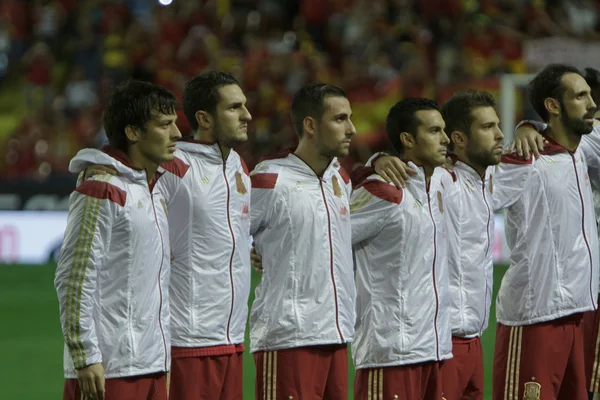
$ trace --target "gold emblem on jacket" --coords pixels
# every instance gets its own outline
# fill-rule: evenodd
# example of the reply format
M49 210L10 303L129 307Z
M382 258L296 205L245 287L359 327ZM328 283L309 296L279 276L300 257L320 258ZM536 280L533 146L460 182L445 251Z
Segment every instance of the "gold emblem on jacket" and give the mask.
M236 184L237 192L241 194L246 194L247 192L247 190L244 184L242 176L240 172L236 172L235 176L236 178Z
M341 198L342 196L343 198L343 194L341 186L340 186L338 178L335 175L332 179L332 183L334 192L334 195Z
M541 384L540 384L536 382L528 382L524 384L524 395L523 399L526 400L540 400L541 390Z

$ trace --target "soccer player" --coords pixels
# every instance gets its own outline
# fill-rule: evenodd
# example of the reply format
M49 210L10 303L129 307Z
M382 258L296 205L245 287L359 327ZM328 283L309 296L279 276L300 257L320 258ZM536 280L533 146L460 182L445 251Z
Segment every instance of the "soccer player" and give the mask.
M547 143L537 160L505 156L497 169L502 177L502 169L513 168L514 173L511 179L494 179L494 198L497 208L508 206L506 213L506 236L511 251L510 266L502 281L497 300L497 329L494 368L493 399L568 399L583 400L588 398L585 379L582 320L583 312L597 309L598 293L598 238L588 168L588 158L583 149L584 137L592 131L596 106L590 94L590 87L578 70L567 65L551 64L539 73L529 85L529 98L532 105L547 126L543 134ZM520 182L525 182L523 189L513 190Z
M483 399L483 358L480 337L488 325L493 283L492 243L494 228L494 213L493 189L490 167L499 163L502 151L503 135L499 127L499 120L495 110L495 101L488 92L468 90L454 94L442 108L442 114L450 137L454 163L450 171L439 167L436 171L442 178L445 189L445 216L451 303L451 324L453 339L453 358L445 361L442 366L443 396L447 399ZM393 176L398 174L396 157L377 157L375 169L381 176Z
M600 332L600 311L597 310L584 313L584 339L585 345L584 350L587 385L591 400L596 393L596 399L600 399L600 342L599 338ZM581 150L585 155L588 166L588 171L592 186L597 222L600 210L600 164L599 160L600 150L600 123L596 120L592 133L583 136L580 144ZM522 121L515 134L516 147L520 153L529 158L530 148L537 158L540 152L544 150L544 138L536 129L542 132L548 127L543 124L532 121ZM586 68L584 76L591 89L591 95L596 105L600 104L600 72L592 68Z
M60 303L60 316L65 342L64 372L66 377L63 400L94 399L167 399L166 374L170 365L169 301L169 250L168 227L163 197L156 186L158 164L174 159L175 142L181 135L175 124L177 102L173 95L163 88L149 83L131 81L117 88L111 97L104 115L104 125L110 144L103 152L82 152L70 163L73 170L80 163L106 164L118 171L119 176L99 175L80 184L71 196L68 221L54 282Z
M447 360L442 367L443 395L446 400L482 400L484 391L483 355L480 337L488 326L493 286L493 261L492 257L494 222L493 184L490 178L490 166L499 164L502 151L503 139L493 97L487 92L469 90L455 94L443 105L442 114L450 137L453 154L456 160L450 173L452 180L446 179L446 218L449 276L451 299L452 359Z
M186 85L183 96L183 106L186 117L195 133L194 139L177 142L176 165L163 165L160 171L164 174L157 187L167 199L172 250L171 299L172 365L169 396L170 400L199 399L221 400L242 398L242 365L251 271L249 245L250 213L250 180L244 160L232 148L247 141L247 131L251 116L246 107L246 98L236 79L226 72L205 72L191 79Z
M445 133L445 124L437 104L429 99L406 99L393 106L387 115L386 130L393 147L417 174L407 180L405 189L399 189L386 182L378 175L372 175L358 185L351 200L352 234L356 262L357 310L356 337L352 350L357 371L354 398L359 400L376 399L442 399L441 362L452 357L452 346L450 326L450 296L448 284L446 232L444 218L446 204L444 184L440 176L434 176L434 171L445 162L449 139ZM452 178L446 173L450 183Z
M170 400L199 399L242 399L242 366L251 272L249 242L250 216L250 180L248 170L242 158L231 148L245 142L251 115L246 107L246 98L237 80L229 74L221 72L205 72L191 79L186 85L183 96L183 106L186 117L195 132L194 140L179 142L176 156L190 166L190 171L180 182L176 175L165 181L164 191L171 194L169 224L173 246L171 289L173 360L170 391Z
M348 155L351 139L355 132L350 104L343 89L330 84L312 83L304 86L294 96L291 108L292 123L299 138L299 145L295 151L259 163L251 174L252 186L251 229L258 253L262 256L263 275L250 314L250 340L256 363L256 399L299 399L320 398L332 400L346 400L348 378L347 343L351 342L354 334L355 305L349 200L351 189L350 179L335 158Z

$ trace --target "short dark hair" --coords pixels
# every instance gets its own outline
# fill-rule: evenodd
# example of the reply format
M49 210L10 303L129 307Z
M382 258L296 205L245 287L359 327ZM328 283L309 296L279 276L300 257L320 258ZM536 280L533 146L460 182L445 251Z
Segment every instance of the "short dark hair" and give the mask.
M322 117L325 111L325 99L328 97L347 97L346 93L341 87L331 84L316 82L303 85L293 97L290 113L293 127L298 137L302 137L303 133L303 122L306 117L312 117L318 120Z
M453 94L441 108L441 113L446 125L446 131L450 134L454 131L461 131L469 135L471 126L473 122L472 110L482 107L490 107L495 108L496 103L492 95L488 92L469 89L470 90L460 91Z
M573 66L565 64L550 64L544 68L541 72L537 74L528 86L528 95L530 103L536 112L544 122L549 122L550 115L544 104L546 98L553 98L562 103L564 95L565 89L562 83L563 76L568 73L575 73L581 75L581 72Z
M587 83L591 89L591 93L593 101L598 105L600 102L600 72L596 69L588 67L584 69L584 77Z
M393 147L399 154L403 153L404 148L400 138L400 132L407 132L416 137L417 132L420 122L415 114L419 111L428 110L435 110L439 111L439 106L434 100L423 98L409 98L397 102L389 111L386 120L386 131L389 139Z
M128 142L125 129L129 126L145 130L147 123L154 117L153 113L172 114L176 112L178 104L174 95L163 87L147 82L134 80L130 80L114 88L103 114L103 125L110 145L126 152L128 148Z
M183 107L184 113L193 131L198 130L198 123L195 116L196 112L200 110L213 114L215 113L217 104L220 100L219 89L224 86L231 85L236 85L240 86L236 78L227 73L218 71L209 71L195 76L186 83L183 95Z

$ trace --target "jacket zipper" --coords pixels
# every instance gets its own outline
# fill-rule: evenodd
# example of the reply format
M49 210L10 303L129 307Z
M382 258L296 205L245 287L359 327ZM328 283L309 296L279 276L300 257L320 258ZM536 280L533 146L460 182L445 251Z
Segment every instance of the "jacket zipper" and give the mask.
M491 218L491 211L485 195L485 179L482 179L482 193L484 202L485 202L488 213L488 218L486 228L487 241L488 245L485 254L487 255L491 244L489 231L489 227ZM486 288L485 292L484 305L484 317L480 329L480 337L482 334L483 329L487 316L487 307L488 287L487 264L484 269L485 288Z
M235 252L235 248L236 244L235 240L235 236L232 228L230 214L230 189L229 184L226 173L226 160L224 160L223 169L223 174L226 185L227 193L227 200L226 204L227 208L227 217L228 225L230 232L232 240L232 249L230 258L229 263L229 274L231 290L231 304L229 316L227 324L227 329L226 333L228 342L231 343L230 334L230 327L234 306L235 297L235 293L233 277L233 269L232 265Z
M582 231L585 243L587 248L590 261L590 296L592 300L592 304L596 306L596 300L593 295L593 281L592 256L591 251L585 230L585 213L583 197L581 192L581 188L578 175L575 157L571 154L572 159L577 182L579 196L580 198L582 210Z
M437 256L437 230L435 220L432 213L430 196L429 191L429 184L427 184L426 193L427 191L428 204L430 216L433 224L434 230L434 257L432 266L433 276L433 282L434 290L436 301L436 308L434 322L434 326L436 341L436 352L437 360L440 361L439 348L439 338L438 334L437 321L439 310L439 300L437 288L436 277L436 268L435 268Z
M159 310L159 327L163 343L164 353L165 354L164 361L164 365L165 371L168 371L167 358L167 350L165 337L162 325L162 319L163 297L161 283L161 277L164 259L164 242L162 234L158 221L155 207L152 192L150 193L154 216L158 229L161 241L162 256L161 259L161 265L159 269L158 280L159 293L160 297Z
M330 253L330 269L331 279L333 284L335 307L336 327L340 338L342 343L346 342L345 341L340 328L339 323L338 301L337 296L337 287L335 281L334 269L333 254L333 249L331 237L331 221L330 214L323 186L323 180L319 177L319 182L322 195L327 215L328 223L328 234Z

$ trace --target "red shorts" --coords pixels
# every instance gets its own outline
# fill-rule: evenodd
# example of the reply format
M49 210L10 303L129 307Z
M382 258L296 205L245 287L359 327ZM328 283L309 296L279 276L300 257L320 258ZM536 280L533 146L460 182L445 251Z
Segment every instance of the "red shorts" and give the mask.
M484 376L483 355L480 337L468 339L453 337L452 340L453 345L452 350L453 358L444 361L441 367L443 398L447 400L482 400L484 392Z
M206 355L198 356L199 352L205 354L212 349L222 349L227 346L217 346L213 348L189 349L173 348L169 392L169 400L240 400L243 396L243 383L242 379L243 363L243 351L239 351L228 354L216 355ZM235 351L235 346L230 346Z
M298 400L311 399L346 400L348 391L348 354L347 345L330 345L303 347L265 352L258 352L254 354L256 366L256 379L255 400L274 399Z
M354 385L354 400L381 400L394 399L427 400L432 399L434 400L442 398L442 383L440 371L442 363L436 362L423 363L400 366L377 368L359 369L356 373Z
M586 374L588 391L596 393L600 392L600 310L597 310L584 313L584 319L583 323L584 333L585 352Z
M584 359L582 314L579 313L555 320L531 325L510 327L501 324L497 325L493 375L493 400L502 400L540 399L547 400L588 400L588 393L586 388Z
M122 378L105 379L105 400L168 400L166 373L158 373L156 374L145 375ZM79 384L77 379L66 379L64 385L63 400L81 400L83 397L80 390Z

